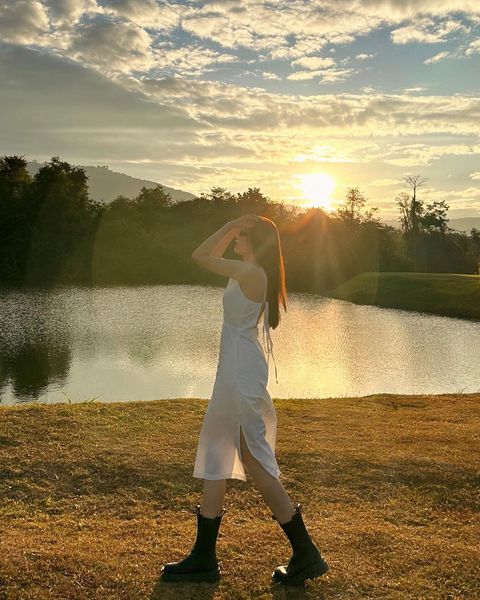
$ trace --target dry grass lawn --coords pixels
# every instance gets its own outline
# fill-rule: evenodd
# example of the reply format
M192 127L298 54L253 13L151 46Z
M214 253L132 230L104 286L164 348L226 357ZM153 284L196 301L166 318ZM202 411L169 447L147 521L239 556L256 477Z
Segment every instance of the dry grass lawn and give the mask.
M269 584L273 567L288 562L291 547L250 478L246 481L227 480L226 508L217 545L223 575L218 585L165 584L158 580L162 563L182 558L191 548L196 530L195 503L200 501L203 481L192 477L193 462L206 400L179 399L111 404L96 403L43 405L29 404L0 408L0 600L113 600L287 598L366 600L451 600L480 598L479 574L479 395L466 395L420 396L379 395L361 398L274 400L278 415L277 456L285 486L292 499L302 502L306 525L331 567L325 576L307 582L304 588L287 589Z

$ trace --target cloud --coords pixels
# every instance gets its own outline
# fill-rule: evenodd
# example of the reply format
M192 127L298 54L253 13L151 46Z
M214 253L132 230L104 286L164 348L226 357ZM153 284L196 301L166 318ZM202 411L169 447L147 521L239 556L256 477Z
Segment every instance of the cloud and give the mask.
M210 71L218 70L218 65L226 64L241 63L235 54L221 53L198 44L194 43L193 45L176 48L161 47L157 49L157 63L163 72L171 72L180 73L185 76L199 76Z
M426 204L443 200L446 202L450 209L454 211L464 209L469 210L470 214L474 211L478 211L480 208L480 189L477 187L472 187L454 190L448 189L430 188L422 189L422 198Z
M424 61L424 64L431 64L439 62L450 55L451 54L447 51L443 51L439 53L428 59Z
M310 80L316 77L321 77L320 84L333 83L344 80L356 71L353 69L340 69L333 68L329 69L320 69L312 71L297 71L288 75L286 79L291 80Z
M3 41L21 44L26 44L33 43L40 38L43 33L48 32L49 26L48 16L44 6L39 2L35 0L17 0L14 2L0 2L0 36Z
M382 81L365 77L377 71L367 60L379 56L380 73L390 43L450 43L444 52L435 52L424 64L435 64L447 58L478 60L480 45L475 27L480 24L480 5L472 0L368 0L281 0L275 3L264 0L169 1L165 0L27 0L0 2L0 36L18 46L0 45L2 80L0 99L5 125L0 138L4 151L51 152L85 163L94 160L141 169L151 168L149 176L177 187L182 181L193 181L198 189L207 189L213 178L221 177L232 185L259 180L287 195L289 174L295 169L316 169L327 163L342 182L370 172L372 182L393 180L403 169L418 166L437 168L439 159L458 156L471 172L478 154L479 118L478 93L442 94L443 89L419 86L415 80L399 80L399 90L381 91ZM349 80L349 93L325 93L324 86ZM226 83L248 75L250 87ZM361 88L351 77L361 72ZM407 65L415 73L415 60ZM460 37L457 50L450 46Z
M468 47L467 47L465 51L465 55L469 56L480 53L480 38L478 38L470 43Z
M46 151L56 154L73 154L83 160L144 156L150 152L168 153L168 145L198 143L201 131L209 129L209 125L196 120L184 107L167 106L158 101L152 104L143 93L126 90L97 73L81 66L72 61L17 46L0 47L0 77L10 84L0 86L0 111L2 115L1 151L7 153L24 152L44 155Z
M380 139L386 136L407 135L416 136L435 134L441 131L445 135L475 136L480 134L480 109L477 97L456 95L454 101L448 96L418 95L414 96L385 94L370 90L369 94L327 94L307 96L269 92L261 88L240 86L221 82L189 80L181 77L159 78L143 77L130 83L149 96L152 101L169 102L177 106L184 106L201 121L207 121L215 127L230 130L238 135L245 131L269 131L271 127L282 129L278 133L281 138L288 127L293 132L302 131L308 146L309 135L315 138L319 135L358 137L375 135ZM396 152L409 145L397 145L393 147ZM467 144L460 144L461 149L468 148ZM390 158L402 158L398 154Z
M334 59L330 57L316 56L306 56L293 61L292 64L295 67L299 67L304 70L295 71L286 78L295 81L304 81L320 77L319 84L332 83L342 81L357 71L353 69L343 69L337 67Z
M262 72L262 77L265 79L276 80L280 80L280 78L276 73L270 72Z
M477 172L472 172L469 177L475 180L480 180L480 171L475 171Z
M391 147L389 153L387 153L384 159L386 163L404 167L410 166L429 165L434 161L444 156L465 156L470 155L475 156L480 155L480 144L474 145L460 144L435 145L419 143L418 144L402 145L395 145ZM396 156L393 158L388 158L392 154Z
M212 71L214 65L233 60L227 57L243 50L255 53L257 61L271 60L291 62L298 74L286 78L292 81L307 81L312 79L307 72L335 66L331 59L319 57L319 52L327 46L348 44L382 27L398 27L391 32L394 43L420 42L427 43L443 41L452 36L463 35L470 30L467 20L474 26L480 19L480 5L472 0L420 0L406 3L399 0L372 0L365 2L358 0L292 0L273 3L267 0L219 0L208 2L193 1L185 2L162 0L19 0L9 3L0 3L0 30L4 40L16 43L35 44L79 61L115 77L120 74L156 71L165 75L174 70L181 75L198 75ZM320 85L344 80L356 72L339 69L313 75L321 77ZM189 67L188 61L176 58L182 53L188 55L187 47L196 49L195 64ZM479 52L477 42L473 41L465 52L466 57ZM359 53L356 60L363 61L375 54ZM461 22L457 14L462 12L467 15ZM336 48L329 48L331 54ZM268 68L264 72L274 72Z
M320 76L325 72L322 70L318 70L314 71L297 71L288 75L285 79L296 81L310 80L316 77Z
M310 70L323 69L335 65L335 61L329 57L307 56L292 62L292 65L298 66L298 67Z
M360 71L353 69L329 69L324 71L320 84L335 83L339 81L343 81L353 74Z
M405 88L404 87L403 92L409 94L417 92L428 91L428 88L423 86L417 86L409 88Z
M375 56L375 54L370 54L362 53L355 56L356 61L357 60L361 60L362 61L366 60Z
M149 33L131 21L124 21L103 15L85 19L75 30L71 37L70 46L68 50L68 55L82 62L112 74L119 72L146 71L156 64L156 57L154 52L151 48L152 39Z
M181 4L170 2L163 2L159 3L154 0L103 0L102 3L105 13L124 18L129 20L141 27L154 28L164 33L176 27L183 15L187 15L191 12L190 8Z
M469 27L460 22L453 19L447 19L443 22L438 23L434 20L430 18L422 18L414 23L401 27L395 30L391 31L391 38L394 43L399 44L405 44L415 42L429 44L443 42L447 41L448 36L453 33L462 34L469 32Z
M101 12L101 8L99 8L95 0L42 0L47 10L50 20L55 27L59 27L63 29L71 28L80 18L84 14L89 14Z
M222 160L225 155L250 158L253 163L287 164L296 156L303 155L314 160L327 159L327 155L315 153L319 138L339 141L333 154L328 154L328 160L341 157L346 143L362 142L352 155L345 156L342 160L380 161L397 166L426 165L443 156L474 156L480 154L479 144L461 142L439 145L394 143L395 137L431 135L441 131L444 136L479 136L480 110L477 97L456 95L454 103L449 96L413 96L381 94L373 90L368 94L326 94L306 96L268 92L261 88L240 86L221 82L192 80L178 76L162 78L121 76L115 84L100 74L82 67L72 61L19 47L1 48L1 79L10 83L0 89L1 110L6 124L1 134L5 150L22 142L26 151L43 152L45 148L74 150L84 158L89 151L93 158L123 157L128 160L150 159L160 161L194 155L196 162ZM364 145L374 132L379 144Z

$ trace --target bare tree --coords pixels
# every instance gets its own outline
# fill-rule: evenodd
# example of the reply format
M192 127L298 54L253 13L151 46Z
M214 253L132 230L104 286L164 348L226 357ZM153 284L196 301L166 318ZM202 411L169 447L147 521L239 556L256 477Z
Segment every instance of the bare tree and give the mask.
M428 179L419 175L414 176L405 176L402 182L402 186L411 189L413 193L411 200L410 214L411 224L411 230L413 233L417 233L419 229L419 223L422 210L422 203L417 200L417 189L421 187Z

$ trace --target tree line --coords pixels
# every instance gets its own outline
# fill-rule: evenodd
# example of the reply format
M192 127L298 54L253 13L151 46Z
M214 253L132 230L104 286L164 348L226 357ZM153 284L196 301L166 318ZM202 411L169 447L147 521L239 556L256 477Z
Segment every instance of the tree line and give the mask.
M199 268L191 260L192 250L226 222L246 213L256 213L272 219L279 229L284 255L288 290L320 292L333 288L362 271L400 271L478 273L480 260L480 232L473 228L469 234L451 230L448 226L448 207L442 200L425 205L419 196L419 189L426 180L418 176L405 178L403 184L411 192L401 192L396 198L399 214L399 229L385 224L376 217L377 208L366 209L366 196L356 187L348 188L343 205L330 214L318 207L304 210L274 201L263 195L259 188L249 188L246 192L233 194L224 188L216 187L191 200L175 202L160 184L154 188L142 188L136 198L117 196L109 205L90 199L87 177L83 169L54 157L31 178L24 157L15 155L0 157L0 284L19 286L88 285L201 283L223 285L222 277ZM236 258L231 245L224 256Z

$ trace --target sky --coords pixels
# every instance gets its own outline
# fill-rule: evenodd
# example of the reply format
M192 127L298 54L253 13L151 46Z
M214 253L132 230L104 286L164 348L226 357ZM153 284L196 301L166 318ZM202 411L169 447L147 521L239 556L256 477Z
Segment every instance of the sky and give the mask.
M480 216L480 6L479 0L290 0L284 1L218 0L209 2L194 0L0 0L0 155L22 155L29 160L45 161L56 155L72 164L107 165L111 169L197 194L222 186L234 194L255 186L273 200L334 210L343 200L348 188L358 187L381 219L393 219L398 213L394 198L405 189L401 182L407 175L426 177L419 196L427 203L444 199L450 207L449 217Z

